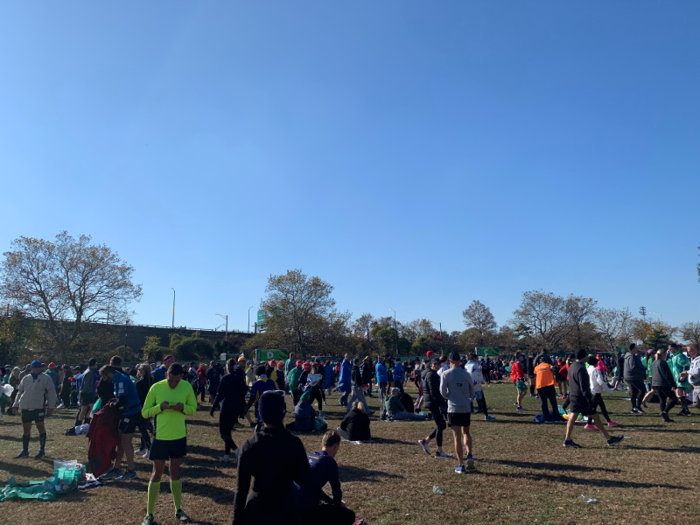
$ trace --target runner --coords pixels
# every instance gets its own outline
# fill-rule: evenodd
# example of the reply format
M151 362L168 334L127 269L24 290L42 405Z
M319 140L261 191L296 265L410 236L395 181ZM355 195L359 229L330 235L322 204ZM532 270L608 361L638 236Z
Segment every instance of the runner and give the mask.
M82 375L80 382L79 399L80 407L75 422L74 426L78 426L86 422L95 402L97 386L100 378L97 368L96 359L93 358L88 361L88 367Z
M109 365L104 366L100 371L100 377L113 382L114 388L114 400L111 405L120 409L119 434L119 439L116 456L113 467L100 478L104 480L116 479L123 480L129 480L137 477L134 467L134 459L133 436L137 426L141 421L141 406L135 384L119 367L122 359L115 355L111 360ZM123 456L126 456L127 464L127 469L123 476L118 473Z
M355 513L346 507L342 499L342 492L338 472L338 466L334 458L340 449L341 438L339 434L334 431L328 431L323 435L321 451L309 454L308 459L310 467L310 482L298 488L299 490L298 503L303 525L325 525L329 524L346 525L352 525L355 520ZM324 492L323 487L328 483L332 488L332 499Z
M474 396L473 380L468 372L463 369L459 352L453 351L449 357L451 368L441 375L440 393L448 403L448 420L453 432L455 450L459 463L454 472L461 475L466 472L464 461L464 448L466 448L467 455L466 459L467 469L473 469L474 465L472 445L472 438L470 432L471 400Z
M633 414L643 414L644 412L641 408L642 401L645 395L646 389L644 383L647 373L645 366L638 354L638 350L636 344L632 343L629 347L629 352L625 355L624 362L624 373L623 377L629 388L630 398Z
M183 370L181 365L174 363L169 366L166 380L158 382L151 387L141 414L145 418L155 417L156 424L155 435L148 458L153 462L153 468L148 488L147 514L141 525L154 525L154 510L166 461L169 463L170 486L176 511L175 518L182 522L187 522L191 519L181 510L182 483L180 477L181 458L186 455L186 432L185 416L196 414L197 400L191 384L182 380Z
M609 427L615 427L619 424L612 420L609 415L602 397L603 391L613 395L614 390L608 385L601 371L597 366L598 362L598 358L593 356L588 356L588 367L587 372L589 376L589 382L593 396L592 409L596 409L600 408L602 414L605 418ZM593 423L592 419L589 417L587 423L584 428L595 431L598 430Z
M523 353L516 354L516 360L511 365L511 378L516 388L517 392L515 405L517 410L522 411L526 410L522 405L522 401L527 392L527 385L525 380L524 359Z
M577 360L572 363L569 369L569 397L571 405L571 409L567 425L565 440L563 446L570 448L580 448L580 445L571 440L571 435L579 413L584 417L590 416L590 419L598 430L601 431L609 446L613 446L622 441L624 437L621 435L611 437L601 422L593 404L593 396L590 385L589 378L585 365L587 360L588 352L584 349L579 349L576 354Z
M227 361L227 366L228 374L221 379L216 396L213 402L210 414L213 418L215 409L221 402L219 424L220 434L225 446L225 452L220 462L229 463L231 451L235 454L235 459L237 458L238 450L231 433L238 418L242 415L245 408L245 396L247 392L247 387L245 383L245 375L241 368L237 367L235 358L232 358Z
M34 459L42 459L45 455L46 433L44 422L45 414L51 416L57 401L55 385L49 376L42 372L43 365L40 361L36 360L31 363L31 370L29 374L25 375L19 383L18 393L13 404L13 414L17 414L18 410L22 410L23 438L23 447L16 459L29 457L28 450L32 425L34 421L39 432L40 448ZM46 411L44 403L48 403Z
M443 441L443 433L446 427L444 416L447 410L447 403L440 393L440 375L438 374L441 364L439 358L434 358L431 363L429 368L424 377L424 401L425 409L430 411L433 416L436 426L433 430L430 435L418 442L421 447L426 454L430 455L429 444L430 440L435 439L437 446L435 458L451 458L452 456L444 452L442 447Z
M666 361L666 356L667 350L663 348L657 350L656 355L656 359L652 367L652 389L656 392L660 399L660 405L661 417L663 421L668 423L674 421L669 418L668 412L679 402L675 390L677 387L671 371ZM667 404L668 398L671 401Z
M475 392L475 397L479 409L484 415L484 421L492 421L496 419L494 416L489 416L485 398L483 391L482 385L486 383L483 372L479 364L477 355L473 353L470 353L465 368L472 378Z

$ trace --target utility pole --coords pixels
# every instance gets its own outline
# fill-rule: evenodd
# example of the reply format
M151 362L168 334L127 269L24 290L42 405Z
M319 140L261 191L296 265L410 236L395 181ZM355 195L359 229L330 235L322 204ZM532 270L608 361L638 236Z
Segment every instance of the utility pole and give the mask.
M218 316L224 319L225 319L225 339L227 342L228 332L228 315L216 314Z
M250 333L250 311L253 307L252 305L248 310L248 325L247 332Z
M642 316L644 320L645 325L646 323L646 307L642 306L639 311Z
M172 315L172 327L174 330L175 311L175 305L176 293L174 288L170 288L173 290L173 296Z
M395 338L395 354L398 355L398 351L397 336L398 332L397 331L396 314L395 310L394 310L390 308L390 311L392 311L394 315L394 321L395 335L394 340Z

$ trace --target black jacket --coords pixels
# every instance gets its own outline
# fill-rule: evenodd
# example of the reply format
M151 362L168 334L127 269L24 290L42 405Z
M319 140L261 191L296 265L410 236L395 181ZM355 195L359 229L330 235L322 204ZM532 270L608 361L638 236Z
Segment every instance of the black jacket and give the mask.
M652 376L651 387L661 387L676 388L676 384L669 366L665 360L657 359L652 363Z
M354 365L352 370L351 377L351 384L354 386L360 387L364 384L363 381L361 372L359 366Z
M446 405L446 402L440 393L440 381L441 379L438 373L431 369L429 369L425 374L423 383L424 405L427 410L434 408L438 408Z
M294 494L294 481L300 486L306 485L310 479L310 468L304 447L300 439L281 428L264 428L243 443L240 450L237 471L237 476L233 507L233 516L232 525L298 525L299 521ZM254 479L250 493L252 477Z
M590 401L593 397L590 385L590 379L588 373L584 364L576 360L569 366L569 389L571 402L576 401L582 402L583 400Z
M362 384L371 384L372 377L373 373L372 368L372 362L366 361L361 364L360 370L362 379Z
M135 384L139 400L142 407L144 406L147 395L154 381L150 381L145 377L135 382Z
M357 409L353 409L348 412L341 423L340 428L348 433L348 439L351 441L366 441L371 439L370 426L370 418L364 413Z
M245 397L248 390L246 383L245 374L242 369L236 366L231 374L225 376L220 380L215 399L212 405L212 412L217 405L221 402L221 414L238 416L242 414L244 410L246 402Z

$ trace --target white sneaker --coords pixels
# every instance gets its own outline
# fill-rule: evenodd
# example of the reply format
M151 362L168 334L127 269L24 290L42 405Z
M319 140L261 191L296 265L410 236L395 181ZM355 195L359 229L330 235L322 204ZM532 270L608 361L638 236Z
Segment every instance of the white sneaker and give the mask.
M425 439L422 439L418 441L418 443L422 449L426 454L430 455L430 451L429 451L427 443Z

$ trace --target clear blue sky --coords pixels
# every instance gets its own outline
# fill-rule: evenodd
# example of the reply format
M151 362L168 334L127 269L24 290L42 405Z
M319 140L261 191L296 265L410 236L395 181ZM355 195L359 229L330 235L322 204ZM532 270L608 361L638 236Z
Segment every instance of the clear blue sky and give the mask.
M591 296L607 307L646 307L673 324L700 320L700 289L696 268L700 238L700 1L619 1L615 2L509 1L188 1L2 2L0 11L0 250L20 235L51 238L62 229L108 244L137 269L136 279L145 289L135 322L170 325L171 286L178 291L177 325L212 328L221 323L215 313L230 314L230 328L245 330L247 307L259 305L269 275L296 268L331 282L339 309L387 316L393 307L402 321L424 316L448 330L463 329L461 311L475 298L490 306L501 325L518 305L523 291L534 289Z

